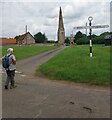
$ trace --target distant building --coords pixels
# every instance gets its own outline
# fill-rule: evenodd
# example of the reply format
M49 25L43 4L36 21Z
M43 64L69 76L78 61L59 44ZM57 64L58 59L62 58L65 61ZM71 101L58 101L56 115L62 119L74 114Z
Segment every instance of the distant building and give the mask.
M64 45L65 41L65 32L64 28L63 19L61 7L60 8L59 15L59 19L58 32L58 42L60 45Z
M69 39L70 45L74 45L75 43L75 39L72 35L70 36L65 36L65 39Z
M30 32L28 32L24 34L19 36L17 40L17 43L20 45L26 45L35 44L35 40L33 36L32 36Z
M9 45L16 45L17 44L16 39L12 38L0 38L0 46Z
M110 3L110 32L112 32L112 0Z
M107 46L108 45L112 45L112 35L106 35L105 38L105 45Z

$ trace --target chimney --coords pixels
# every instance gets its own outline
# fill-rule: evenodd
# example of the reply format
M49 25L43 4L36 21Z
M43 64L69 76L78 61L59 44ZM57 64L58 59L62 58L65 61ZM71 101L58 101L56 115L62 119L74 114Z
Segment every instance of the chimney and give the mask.
M27 33L27 24L25 27L25 33Z

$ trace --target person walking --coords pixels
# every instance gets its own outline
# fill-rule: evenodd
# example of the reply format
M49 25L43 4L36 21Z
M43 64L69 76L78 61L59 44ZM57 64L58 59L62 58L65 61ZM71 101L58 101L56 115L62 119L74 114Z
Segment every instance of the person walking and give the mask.
M8 89L9 85L10 82L10 89L15 88L16 87L14 77L15 77L16 63L16 58L15 57L13 48L8 48L7 51L8 53L7 54L9 61L9 67L7 68L5 68L7 76L7 78L5 84L5 89ZM5 57L4 55L2 58L2 62Z

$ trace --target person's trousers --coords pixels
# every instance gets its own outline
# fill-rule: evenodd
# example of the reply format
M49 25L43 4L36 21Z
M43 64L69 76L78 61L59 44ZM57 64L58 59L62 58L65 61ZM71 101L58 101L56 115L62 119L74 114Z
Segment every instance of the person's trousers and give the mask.
M15 70L9 71L11 70L6 70L7 76L6 82L5 85L8 86L9 86L9 82L11 86L14 86L15 84L15 79L14 81L15 74Z

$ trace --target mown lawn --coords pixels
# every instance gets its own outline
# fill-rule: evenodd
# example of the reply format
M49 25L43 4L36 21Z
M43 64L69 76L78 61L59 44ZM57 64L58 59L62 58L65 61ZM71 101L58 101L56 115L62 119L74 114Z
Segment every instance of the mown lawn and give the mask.
M91 59L89 56L89 46L83 45L80 46L72 46L67 48L62 51L56 56L51 59L46 63L40 66L40 67L37 71L37 73L38 75L43 74L49 78L51 79L60 80L74 81L75 82L86 83L98 85L109 85L110 83L110 46L97 46L99 45L93 46L93 56Z
M12 47L14 49L14 53L16 57L17 60L25 59L26 58L37 55L43 52L45 52L51 50L55 48L57 48L57 46L5 46L6 47L2 47L2 54L0 54L0 55L4 56L3 55L7 54L7 49L10 47Z

